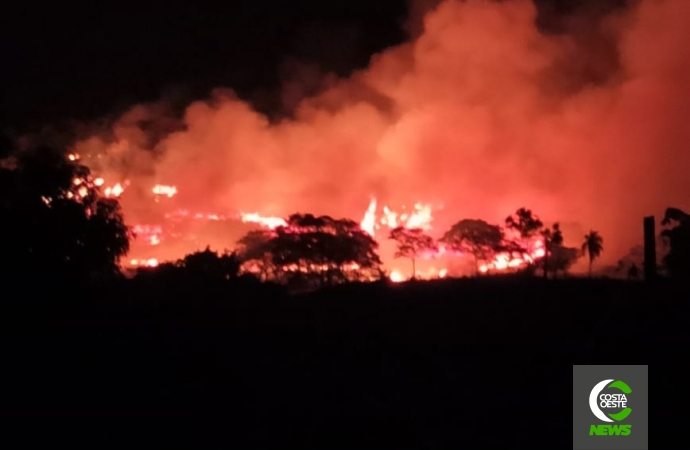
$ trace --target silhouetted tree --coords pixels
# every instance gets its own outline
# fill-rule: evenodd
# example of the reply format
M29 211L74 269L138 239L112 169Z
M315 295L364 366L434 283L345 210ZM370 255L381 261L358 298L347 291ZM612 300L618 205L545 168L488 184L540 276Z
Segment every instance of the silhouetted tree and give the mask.
M663 261L669 273L672 277L681 277L690 275L690 215L677 208L667 208L661 225L673 227L662 231L661 235L666 241L670 247L669 251L664 257Z
M271 277L275 278L277 276L276 269L272 259L272 246L275 233L271 230L260 229L251 231L244 236L237 242L238 246L238 256L244 269L251 272L254 267L258 269L260 280L267 281Z
M416 260L421 254L432 252L438 252L438 247L433 238L425 234L421 228L413 228L409 229L404 227L397 227L390 232L389 239L396 241L397 251L396 249L395 258L410 258L412 263L412 279L416 279Z
M43 147L15 153L0 164L0 224L2 235L3 258L9 263L6 267L21 271L32 270L60 274L85 275L89 274L110 275L119 273L118 262L129 251L130 231L125 225L118 200L102 198L90 175L88 168L69 160L60 151Z
M278 280L290 284L305 284L310 287L350 281L375 279L379 273L381 262L377 252L378 244L368 233L364 232L356 222L346 219L336 219L326 216L319 216L295 214L286 219L287 225L279 227L270 235L270 240L257 233L250 233L241 240L240 258L247 261L260 259L267 262L266 255L270 251L270 264L275 267Z
M582 253L583 255L587 254L589 258L589 276L591 279L592 273L592 267L594 260L600 256L603 251L603 240L601 236L595 231L591 231L584 237L584 241L582 245Z
M549 257L549 265L550 269L554 275L554 278L561 270L565 275L572 266L582 256L581 251L577 248L566 247L562 245L553 246Z
M582 255L589 255L589 277L592 278L592 265L594 262L594 260L598 258L604 250L604 241L600 235L595 231L591 231L585 235L585 240L582 244Z
M540 233L543 239L544 245L544 257L542 258L543 272L544 278L547 278L548 274L550 259L555 252L559 252L562 248L563 242L563 236L559 223L555 223L551 229L543 229ZM561 252L560 256L565 255L566 252ZM563 260L559 263L563 264ZM555 274L556 269L553 269Z
M543 224L539 218L533 215L532 211L523 207L517 210L514 216L510 216L505 219L506 228L512 229L518 232L522 238L527 239L531 238L539 233L543 226Z
M236 253L225 252L221 254L210 250L208 246L204 251L200 251L187 255L179 262L178 266L184 269L186 274L196 277L223 280L228 280L237 278L239 273L240 263Z
M628 275L628 279L633 280L638 280L639 278L639 269L636 264L632 264L628 270L627 277Z
M455 224L443 236L440 241L456 251L469 253L473 255L475 264L475 274L479 275L479 261L485 261L490 260L496 253L505 250L503 230L497 225L492 225L482 220L474 219L465 219Z

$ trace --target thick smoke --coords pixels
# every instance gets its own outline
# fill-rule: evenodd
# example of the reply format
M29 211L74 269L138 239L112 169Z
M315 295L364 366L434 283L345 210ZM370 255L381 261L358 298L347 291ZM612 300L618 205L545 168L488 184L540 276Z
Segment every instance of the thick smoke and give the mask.
M667 205L690 208L689 152L690 84L690 3L686 0L643 0L634 7L586 25L588 40L577 33L547 33L537 26L537 8L530 0L499 1L444 1L425 14L422 27L412 41L373 56L369 67L345 79L323 78L323 92L299 102L292 117L275 124L226 89L216 90L211 99L190 104L179 124L159 105L138 105L120 119L108 137L97 135L74 145L79 154L107 154L99 163L107 179L131 179L133 192L122 199L129 221L143 220L150 203L146 193L152 184L175 184L178 188L177 206L210 211L257 211L269 215L284 215L298 211L347 216L360 220L372 194L391 204L411 204L417 201L446 205L438 217L436 232L439 236L452 221L470 217L499 222L521 205L531 208L548 222L562 221L567 245L577 245L590 227L604 235L607 260L615 260L641 240L643 215L660 214Z

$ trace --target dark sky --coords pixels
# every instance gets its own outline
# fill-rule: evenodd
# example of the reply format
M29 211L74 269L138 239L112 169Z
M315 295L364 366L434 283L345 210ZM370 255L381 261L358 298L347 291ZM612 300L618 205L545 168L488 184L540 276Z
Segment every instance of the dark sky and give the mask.
M205 96L215 86L233 87L243 97L270 107L272 96L279 90L282 66L290 59L318 63L323 70L345 75L354 69L364 67L372 54L406 39L404 25L408 8L407 0L245 0L206 2L145 1L137 2L122 0L104 2L6 2L0 15L0 37L2 56L0 102L0 126L5 129L22 130L69 118L88 120L142 101L157 100L163 93L176 92L191 99ZM583 0L539 0L543 10L566 10Z

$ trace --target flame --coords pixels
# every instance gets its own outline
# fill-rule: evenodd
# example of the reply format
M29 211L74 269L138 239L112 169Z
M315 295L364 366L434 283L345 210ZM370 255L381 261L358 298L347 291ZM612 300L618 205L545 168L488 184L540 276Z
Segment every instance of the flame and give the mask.
M544 240L539 238L531 242L519 242L527 249L525 254L517 256L506 253L498 253L491 262L484 263L479 266L479 272L485 274L491 271L504 271L512 269L518 269L526 266L545 256Z
M163 227L156 225L136 225L132 227L132 231L136 238L142 237L148 244L152 246L158 246L161 242L161 238L163 231Z
M106 187L104 191L104 195L107 197L116 197L114 198L120 197L120 196L124 191L124 187L119 182L112 187Z
M158 267L159 263L158 259L152 258L150 259L142 259L144 260L134 259L130 260L130 265L133 267L146 267L153 268Z
M384 226L390 229L396 228L400 226L407 228L420 228L428 232L432 228L433 214L432 207L426 204L416 203L412 211L408 212L399 213L392 210L387 206L382 207L382 216L377 221L377 198L372 198L363 218L359 226L370 235L374 236L377 229ZM402 209L407 209L403 205Z
M80 155L79 155L75 153L71 153L67 155L67 159L70 161L77 161L80 159Z
M161 185L157 185L153 187L152 192L157 195L164 196L168 196L166 197L171 198L175 196L178 192L176 187L174 186Z
M400 272L396 270L391 272L390 276L390 280L395 283L399 283L405 281L405 277L403 276L401 272Z
M241 218L243 223L254 223L258 224L267 228L273 229L277 228L281 226L287 226L287 222L283 218L277 217L264 217L257 213L240 213Z
M375 198L372 198L362 221L361 222L360 227L366 232L372 236L374 236L375 232L376 222L376 212L377 202Z

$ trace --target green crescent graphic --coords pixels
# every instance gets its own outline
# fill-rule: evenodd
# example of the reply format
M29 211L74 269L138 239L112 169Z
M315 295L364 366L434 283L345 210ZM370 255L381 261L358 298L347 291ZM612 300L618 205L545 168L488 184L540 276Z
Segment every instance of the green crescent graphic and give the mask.
M620 380L619 380L610 384L607 388L616 388L620 390L625 394L630 394L632 391L630 387L627 384ZM632 408L626 408L620 412L616 414L609 414L607 415L616 421L621 421L628 417L628 415L632 412Z

